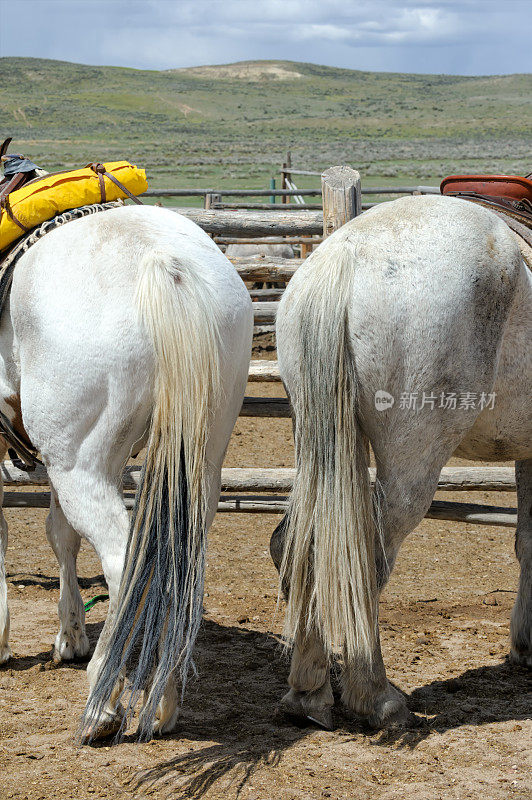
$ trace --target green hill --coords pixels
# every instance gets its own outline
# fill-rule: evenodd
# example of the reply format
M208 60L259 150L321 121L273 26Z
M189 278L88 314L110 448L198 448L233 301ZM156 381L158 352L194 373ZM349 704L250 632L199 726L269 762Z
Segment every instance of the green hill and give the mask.
M334 163L348 163L360 169L366 182L401 183L406 179L428 183L455 171L504 172L523 173L531 171L530 132L532 125L532 77L528 75L472 77L361 72L293 62L267 61L163 71L88 66L56 61L25 58L1 58L0 63L1 137L13 135L15 147L49 169L67 168L95 160L126 158L146 167L152 188L191 187L265 186L268 178L277 174L287 148L291 150L293 164L305 169L321 169ZM297 185L310 186L309 179L301 179Z

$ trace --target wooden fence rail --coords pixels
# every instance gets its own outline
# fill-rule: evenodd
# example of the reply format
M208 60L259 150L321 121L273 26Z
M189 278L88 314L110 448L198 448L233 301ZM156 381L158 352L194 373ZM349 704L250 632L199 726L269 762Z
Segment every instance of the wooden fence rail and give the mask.
M499 491L510 492L516 489L514 468L509 467L444 467L441 472L437 487L438 491ZM222 492L255 492L286 493L291 491L296 469L286 468L222 468ZM16 467L11 461L3 461L0 467L1 474L5 486L49 486L49 481L46 469L38 465L34 471L29 473ZM123 490L135 490L140 483L141 465L130 465L125 468L123 475ZM375 468L369 468L371 483L375 481Z
M477 467L447 467L442 470L437 488L441 491L515 491L515 476L512 468L498 467L489 468ZM515 508L442 501L434 501L426 514L427 518L439 519L505 527L515 527L517 520L517 512ZM281 468L275 469L230 468L222 470L222 492L245 492L256 491L267 492L290 491L295 473L294 469ZM285 513L287 500L286 496L263 497L245 495L233 496L222 494L218 506L218 512L265 513ZM46 469L39 467L31 473L20 470L7 460L1 466L3 481L6 486L45 486L49 484ZM48 508L50 501L50 492L8 492L4 493L3 507L8 508ZM124 499L127 508L132 509L135 496L126 490L136 490L140 480L141 466L131 465L126 468L123 475ZM369 469L372 483L375 479L375 469Z
M279 304L279 301L258 301L253 303L254 319L255 325L266 324L271 324L275 322L276 315Z
M172 209L192 220L210 234L217 235L241 237L284 236L304 236L321 235L323 228L323 213L319 211L255 211L255 212L202 209L188 207Z
M440 501L434 501L426 514L426 518L438 519L504 527L515 527L517 523L517 509L504 507L475 504ZM286 510L287 504L287 497L277 497L273 498L240 496L241 497L228 497L221 495L218 505L218 512L265 513L283 514ZM50 503L50 492L4 492L3 508L48 508ZM126 493L123 498L127 509L132 509L134 505L134 494Z
M259 257L239 257L230 259L234 265L240 276L245 281L289 281L299 266L303 263L303 259L285 259L257 256Z
M209 189L199 189L149 190L143 193L140 197L203 197L208 194L215 194L225 197L290 197L302 195L312 197L321 197L321 189L302 189L298 188L294 190L288 189ZM439 186L418 186L378 187L361 187L361 194L380 195L411 194L415 193L426 194L440 194ZM311 173L320 177L322 173Z

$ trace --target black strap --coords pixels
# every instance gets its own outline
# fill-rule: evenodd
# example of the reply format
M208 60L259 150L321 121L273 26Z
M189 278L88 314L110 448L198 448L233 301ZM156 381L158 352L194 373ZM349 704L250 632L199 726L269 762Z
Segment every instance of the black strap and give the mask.
M31 443L24 441L15 430L7 417L0 411L0 435L13 447L9 448L11 458L15 464L15 459L17 459L16 467L29 472L34 470L37 464L43 464L38 456L38 452ZM11 451L15 454L14 458Z

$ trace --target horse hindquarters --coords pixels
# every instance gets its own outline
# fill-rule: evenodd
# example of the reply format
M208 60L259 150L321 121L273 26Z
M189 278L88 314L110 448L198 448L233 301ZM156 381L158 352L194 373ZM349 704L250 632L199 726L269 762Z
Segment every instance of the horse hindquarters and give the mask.
M491 391L495 380L498 354L520 267L518 250L505 226L477 209L442 198L387 203L345 226L322 244L291 281L279 308L277 336L280 370L294 405L296 417L296 446L313 430L324 434L324 457L315 460L324 474L312 470L313 453L297 447L297 472L292 502L285 558L288 565L298 540L306 545L307 565L301 559L295 575L285 568L285 576L310 583L309 602L321 599L315 588L315 530L326 541L330 560L329 575L337 579L329 584L331 593L343 593L349 586L351 557L346 547L338 549L335 540L349 538L356 553L373 553L360 577L364 591L377 604L377 593L384 586L403 538L423 519L435 491L440 470L476 419L479 410L467 405L449 411L438 407L440 393L471 392L474 397ZM357 647L350 654L344 616L338 620L338 644L344 648L343 699L351 709L369 716L372 725L401 724L410 720L403 697L387 683L377 629L372 630L372 648ZM356 443L368 438L376 456L378 484L374 497L376 514L367 521L351 519L347 530L339 530L346 520L331 513L333 491L351 498L364 482L364 466ZM316 614L300 603L303 633L309 628L306 620L336 613L335 598L322 594L329 604ZM344 412L353 415L356 437L348 437L352 463L339 463L349 427L341 417ZM433 389L439 393L416 411L401 402L403 395L431 395ZM356 588L345 593L352 606L350 625L365 627L358 606ZM337 358L342 329L337 321L347 319L349 337L343 360ZM380 389L392 395L396 402L384 410L376 409L375 398ZM351 376L346 401L341 400L340 389L345 375ZM309 496L307 521L298 509ZM441 264L434 265L433 249L440 253ZM324 638L325 653L331 658L332 650ZM337 474L326 474L333 463ZM291 623L289 633L297 632L297 626ZM315 493L323 480L324 492ZM461 218L469 213L469 226ZM373 546L365 544L372 534Z
M386 691L386 679L375 658L379 653L378 638L376 553L381 547L377 508L373 508L368 475L367 440L361 429L357 411L359 388L351 346L348 319L354 264L351 248L336 237L306 262L313 270L307 281L303 272L294 278L281 301L277 321L277 336L280 370L295 412L296 475L285 522L272 537L272 551L278 550L282 538L283 555L280 566L280 581L288 592L284 634L295 644L289 681L291 688L282 705L292 713L301 713L329 728L331 699L328 666L338 646L344 650L346 666L362 660L372 671L374 693Z
M92 543L101 560L110 595L106 621L87 671L90 686L94 688L108 657L119 602L118 595L128 542L129 521L123 500L121 479L124 463L146 440L151 417L154 422L143 488L139 493L138 531L129 552L143 539L142 522L165 517L159 531L171 567L176 565L176 543L193 559L197 555L190 537L172 541L164 536L164 525L196 527L199 550L195 586L199 591L205 527L212 522L219 493L221 461L242 402L249 363L252 328L251 300L236 272L209 237L189 221L171 212L146 207L117 209L67 225L38 242L19 263L12 292L12 312L20 355L22 408L28 434L42 453L61 508L71 528ZM119 668L118 679L106 694L99 717L90 712L90 735L104 735L119 729L123 721L120 703L123 671ZM160 727L173 724L177 696L171 685L161 703ZM209 360L218 361L221 384L216 408L207 374ZM208 352L213 340L202 336L213 319L220 335L214 353ZM170 661L166 660L156 676L155 691L159 692ZM170 507L169 498L173 483L183 508ZM205 382L191 401L190 381ZM147 566L145 550L140 546L139 570ZM208 468L195 455L198 451L207 454ZM204 299L202 308L192 302L199 293ZM186 431L186 440L177 441L178 430ZM187 646L192 644L194 629L187 632ZM157 541L149 541L150 559ZM182 479L181 463L185 464L186 485ZM200 499L197 486L206 487ZM148 723L154 714L151 701ZM210 404L205 420L206 396Z

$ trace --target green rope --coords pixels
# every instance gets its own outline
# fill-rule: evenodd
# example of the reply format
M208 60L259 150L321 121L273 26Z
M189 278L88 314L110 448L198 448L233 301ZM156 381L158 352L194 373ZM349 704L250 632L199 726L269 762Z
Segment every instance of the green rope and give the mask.
M86 613L91 610L96 603L101 602L109 599L109 594L101 594L92 598L84 604L84 609Z

